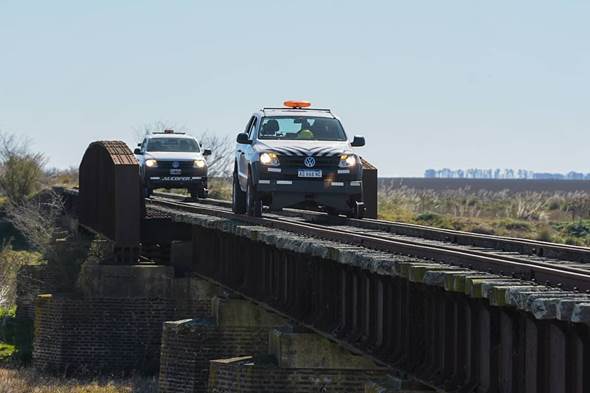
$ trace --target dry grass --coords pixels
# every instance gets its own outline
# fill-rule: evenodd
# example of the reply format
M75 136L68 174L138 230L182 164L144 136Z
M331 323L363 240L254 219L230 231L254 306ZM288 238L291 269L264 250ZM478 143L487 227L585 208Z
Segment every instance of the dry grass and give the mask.
M124 379L103 377L91 380L77 379L68 379L49 376L38 372L33 369L6 369L0 368L0 393L155 393L158 391L156 378L132 377Z
M513 193L506 191L497 192L485 191L473 191L468 189L448 190L420 190L403 187L399 188L383 187L379 190L379 215L381 219L421 224L430 226L474 232L543 240L585 246L590 246L590 194L583 192L525 192Z

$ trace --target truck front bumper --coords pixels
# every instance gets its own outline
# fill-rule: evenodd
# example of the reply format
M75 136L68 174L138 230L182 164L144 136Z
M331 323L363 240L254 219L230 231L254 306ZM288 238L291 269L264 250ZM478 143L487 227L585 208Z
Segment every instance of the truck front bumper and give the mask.
M154 189L157 188L175 188L198 189L207 189L207 175L205 170L193 169L183 169L181 173L177 175L172 175L169 170L157 168L151 168L146 171L144 177L144 186Z
M353 206L354 201L360 201L362 197L362 180L331 180L327 179L321 180L292 180L270 179L259 179L256 188L260 196L264 199L270 200L270 204L271 210L277 210L286 207L297 205L301 203L312 202L318 205L329 207L341 211L349 211Z

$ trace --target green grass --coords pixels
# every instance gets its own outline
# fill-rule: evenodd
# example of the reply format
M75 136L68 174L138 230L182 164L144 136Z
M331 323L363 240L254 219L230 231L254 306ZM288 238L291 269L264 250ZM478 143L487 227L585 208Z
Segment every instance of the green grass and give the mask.
M16 347L13 345L5 343L0 342L0 364L8 362L12 359L16 352Z
M21 320L16 320L16 307L8 308L0 308L0 363L9 363L26 364L30 363L32 355L33 325L31 321Z

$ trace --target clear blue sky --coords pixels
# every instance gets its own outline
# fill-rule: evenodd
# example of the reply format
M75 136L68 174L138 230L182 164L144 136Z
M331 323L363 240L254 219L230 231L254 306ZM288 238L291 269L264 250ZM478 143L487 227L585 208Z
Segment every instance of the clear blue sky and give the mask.
M30 136L36 149L46 152L53 167L77 166L88 142L99 139L121 139L134 144L134 128L161 119L184 125L197 134L205 130L231 136L243 128L251 112L262 106L280 105L284 99L307 99L317 106L332 108L342 119L348 132L366 135L368 145L360 152L379 167L381 175L421 175L427 167L511 167L542 171L590 171L590 3L586 1L242 1L191 2L187 1L0 1L0 130Z

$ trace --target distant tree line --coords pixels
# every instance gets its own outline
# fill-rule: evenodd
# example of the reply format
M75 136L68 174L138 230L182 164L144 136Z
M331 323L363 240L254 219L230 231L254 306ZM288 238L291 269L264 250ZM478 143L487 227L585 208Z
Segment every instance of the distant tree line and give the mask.
M427 178L456 178L479 179L544 179L567 180L590 180L590 173L583 173L571 171L565 174L557 173L543 173L520 169L516 170L512 169L486 169L472 168L464 170L462 169L454 169L444 168L439 170L433 169L427 169L423 176Z

